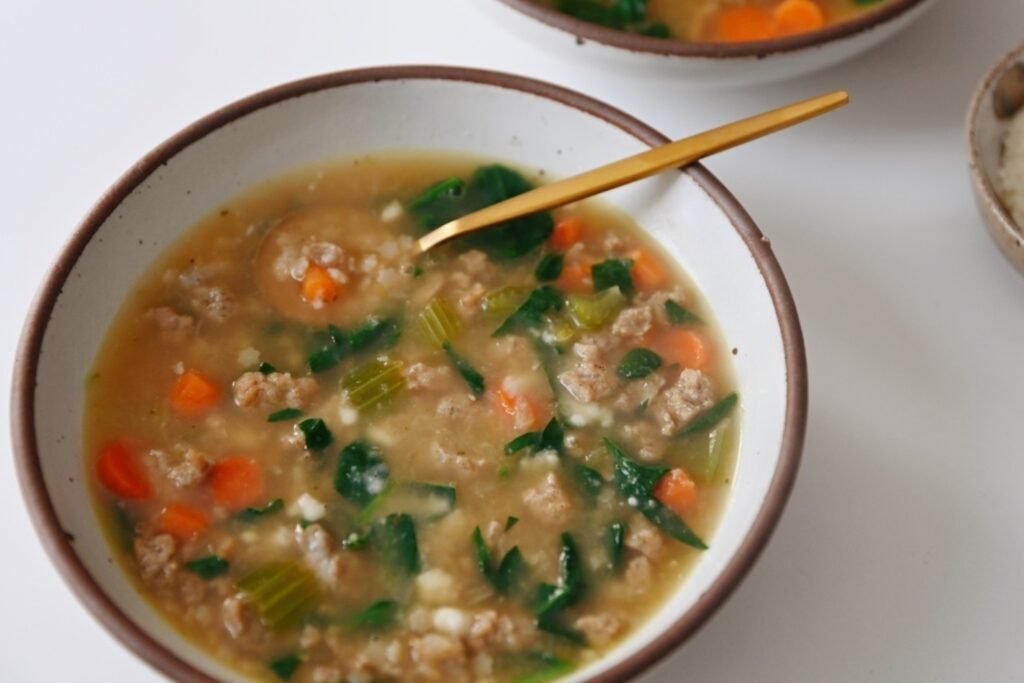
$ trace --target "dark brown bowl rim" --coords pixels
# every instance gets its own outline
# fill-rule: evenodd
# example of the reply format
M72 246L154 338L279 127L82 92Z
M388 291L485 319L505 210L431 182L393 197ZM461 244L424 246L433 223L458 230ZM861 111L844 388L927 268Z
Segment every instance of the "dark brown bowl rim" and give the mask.
M91 238L116 208L143 181L174 155L212 132L261 108L325 89L370 82L412 80L440 80L466 82L514 90L553 100L609 122L649 145L663 144L667 138L633 117L585 95L547 83L505 73L446 66L390 66L335 72L288 83L241 99L193 123L151 151L122 176L93 207L65 245L37 295L27 319L17 350L12 387L12 437L19 480L33 523L48 554L76 596L113 636L163 674L185 683L219 683L173 653L148 635L111 601L85 569L58 520L43 479L35 430L34 391L41 346L49 319L65 281ZM771 295L780 324L787 371L787 402L780 458L760 512L732 560L698 601L664 632L626 660L590 680L599 683L622 682L648 668L693 634L735 589L760 554L777 523L794 483L802 451L807 415L807 376L805 351L797 311L786 280L767 240L740 204L719 181L699 164L685 169L726 213L757 263Z
M763 57L773 54L791 52L818 46L868 31L902 15L931 0L893 0L888 4L857 18L841 22L817 31L787 37L737 43L703 43L650 37L604 27L564 14L554 9L539 4L534 0L498 0L509 7L552 27L583 39L634 52L677 57L697 57L717 59Z

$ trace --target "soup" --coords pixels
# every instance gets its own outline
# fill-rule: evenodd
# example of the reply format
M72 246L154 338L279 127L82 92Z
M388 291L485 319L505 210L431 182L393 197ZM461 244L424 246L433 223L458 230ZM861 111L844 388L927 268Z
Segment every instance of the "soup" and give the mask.
M607 27L648 36L695 42L722 42L727 43L765 40L811 32L860 16L885 4L891 0L542 0L547 4L571 16Z
M138 283L108 333L87 385L86 442L97 506L118 556L141 590L177 628L215 656L255 679L324 683L384 681L552 681L606 652L644 623L678 586L705 548L725 502L736 445L737 397L732 391L730 357L698 292L672 262L625 216L591 202L498 226L416 257L413 238L455 216L525 190L531 184L517 171L460 157L385 155L307 169L252 190L211 214L174 245Z

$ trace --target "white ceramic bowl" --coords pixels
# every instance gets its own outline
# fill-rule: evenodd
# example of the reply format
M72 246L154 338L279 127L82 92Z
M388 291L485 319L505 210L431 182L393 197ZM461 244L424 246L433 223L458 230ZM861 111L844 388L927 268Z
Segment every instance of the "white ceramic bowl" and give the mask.
M1024 226L1017 225L999 198L996 191L998 174L1002 159L1003 145L1010 119L998 114L995 104L995 92L1002 76L1014 65L1024 64L1024 43L1015 48L996 65L985 77L976 91L968 112L967 123L971 178L978 206L990 234L1002 252L1019 271L1024 273Z
M656 74L674 82L708 86L734 86L773 82L802 75L832 66L867 51L900 32L923 14L937 0L895 0L874 12L815 32L784 38L743 43L699 43L646 37L603 27L571 17L539 4L534 0L502 0L488 3L488 9L503 27L519 33L523 38L578 61L634 70L646 79Z
M21 483L39 533L57 567L94 616L128 647L169 676L182 681L238 681L242 678L174 631L136 592L111 558L86 491L81 448L82 382L117 308L149 263L200 218L244 189L301 165L381 150L408 149L459 150L566 175L642 150L666 139L635 119L589 98L543 83L495 73L438 67L393 67L331 74L293 83L244 99L194 124L154 150L113 186L78 228L44 284L26 326L17 358L13 403L13 433ZM715 310L729 345L736 347L735 364L743 404L740 455L725 516L692 574L655 617L612 653L567 680L622 681L650 665L694 632L740 582L771 534L794 481L803 440L807 395L805 359L798 319L786 284L768 243L733 197L704 169L696 165L610 193L606 198L634 215L682 262Z

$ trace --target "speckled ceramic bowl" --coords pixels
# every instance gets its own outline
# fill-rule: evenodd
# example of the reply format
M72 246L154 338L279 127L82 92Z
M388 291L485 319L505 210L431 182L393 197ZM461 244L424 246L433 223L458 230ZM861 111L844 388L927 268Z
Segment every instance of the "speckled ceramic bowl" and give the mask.
M393 67L330 74L281 86L235 103L191 125L146 156L111 188L77 229L46 280L27 321L16 362L12 406L14 449L23 491L45 548L73 590L101 624L141 657L173 679L189 683L242 682L244 678L169 626L133 587L112 558L92 508L82 454L83 381L119 305L149 264L201 217L245 189L300 166L336 158L399 149L462 151L544 170L553 176L566 176L668 141L638 120L585 96L540 82L492 72L436 67ZM770 537L795 479L806 422L807 379L801 333L793 301L770 246L737 201L703 167L695 166L608 192L607 200L634 215L688 271L716 313L725 337L734 348L738 390L743 397L739 457L723 519L693 571L652 618L607 655L566 678L567 683L625 681L667 654L699 628L737 586Z
M1013 50L996 65L982 81L974 96L968 112L967 123L971 178L978 206L990 234L1004 254L1017 269L1024 274L1024 227L1017 225L1000 199L996 190L1007 128L1013 115L1024 115L1024 79L1024 62L1024 43ZM1012 75L1011 70L1018 70Z
M810 33L769 40L743 43L700 43L647 37L607 28L569 16L531 0L499 0L488 7L503 27L521 34L526 39L580 61L642 70L645 78L658 75L680 82L711 86L730 86L772 82L798 76L829 67L865 52L900 32L921 16L937 0L893 0L875 12Z

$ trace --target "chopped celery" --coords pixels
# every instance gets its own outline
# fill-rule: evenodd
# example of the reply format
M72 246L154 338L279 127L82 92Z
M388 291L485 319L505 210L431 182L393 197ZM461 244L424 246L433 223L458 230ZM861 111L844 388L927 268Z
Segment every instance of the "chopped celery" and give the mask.
M429 303L423 311L418 315L420 328L426 338L436 345L441 346L455 337L460 330L460 321L447 300L441 296L436 296Z
M531 290L527 288L507 286L488 293L483 299L482 308L487 315L494 318L505 318L518 308L521 303L529 296Z
M239 580L237 585L259 612L262 620L271 630L279 632L297 624L315 609L319 600L319 588L316 580L310 572L293 562L283 561L269 563L260 567Z
M569 312L575 322L579 327L590 330L598 329L608 322L625 304L626 299L618 287L612 287L596 294L571 294L566 298Z
M405 386L406 382L401 361L393 360L383 357L368 362L350 371L342 381L342 386L350 403L356 408L361 410L378 404L388 399Z
M682 458L683 464L687 472L693 476L699 483L706 484L712 482L717 475L728 438L729 420L727 419L717 427L702 437L694 440L688 444Z
M570 317L566 315L564 311L546 316L545 340L557 345L563 346L574 340L578 333L578 329Z

